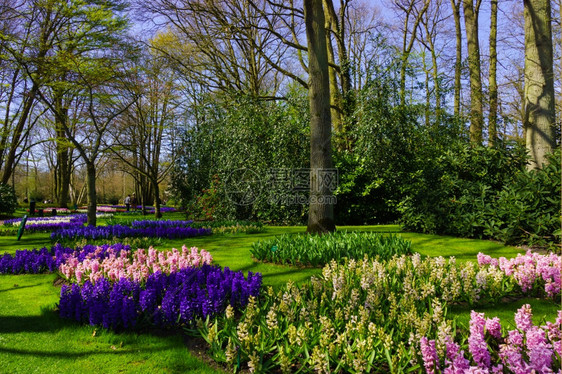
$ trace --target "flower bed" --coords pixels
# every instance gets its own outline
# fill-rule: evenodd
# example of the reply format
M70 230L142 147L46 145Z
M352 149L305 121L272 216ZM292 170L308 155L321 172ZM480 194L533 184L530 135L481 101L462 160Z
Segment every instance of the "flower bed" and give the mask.
M250 251L255 258L262 261L286 264L312 266L323 266L331 260L339 261L343 258L361 259L366 255L373 258L377 256L382 259L388 259L393 256L412 253L410 242L394 235L384 235L377 233L336 232L322 235L282 235L271 240L259 241L253 244Z
M193 221L191 220L135 220L131 222L131 227L136 228L158 228L179 227L192 227Z
M446 318L447 306L456 303L476 304L501 301L503 297L523 292L533 297L537 289L536 285L524 290L518 288L516 278L488 265L480 267L470 262L460 265L452 258L446 261L443 257L422 259L417 253L412 256L394 257L387 261L365 259L360 261L346 260L341 265L333 261L323 268L321 278L313 277L310 282L298 287L291 283L276 292L272 288L257 302L251 301L237 321L231 313L217 317L201 326L199 332L209 344L211 354L218 362L225 362L233 368L240 358L252 372L280 371L285 372L404 372L415 368L422 338L431 339L459 334L462 342L464 331L455 330L455 322ZM489 326L497 331L494 321Z
M562 311L559 312L555 323L548 322L543 326L535 326L532 321L532 311L528 303L518 310L515 316L516 328L503 333L498 317L491 319L485 317L483 313L471 312L470 331L468 339L468 347L464 342L456 343L453 336L444 334L437 340L424 337L420 340L421 360L427 373L502 373L506 372L518 374L560 372L562 351L561 341L562 337Z
M54 271L57 267L56 262L51 250L45 248L40 249L26 250L17 250L14 255L6 253L0 257L0 274L17 274L28 273L35 274Z
M551 298L560 293L561 285L561 263L560 256L552 253L546 256L529 251L524 255L518 254L516 258L510 259L503 258L495 259L482 253L478 254L477 259L480 266L489 266L503 271L505 275L513 277L521 289L521 291L525 293L534 288L538 294L542 290L547 296Z
M97 246L95 245L86 245L82 247L70 248L57 243L57 244L49 249L45 248L29 250L17 250L14 255L6 253L0 257L0 274L13 274L32 273L32 274L56 271L63 262L70 256L75 256L79 261L83 261L89 254L100 250L105 252L110 246L106 245ZM130 250L129 246L121 244L115 244L110 247L116 250Z
M170 251L157 251L151 247L147 251L140 249L133 251L127 248L108 246L104 247L100 246L88 253L76 252L63 255L64 260L59 264L59 270L62 276L68 280L81 284L88 279L92 284L103 278L113 281L125 278L137 281L144 281L151 273L161 272L167 274L189 267L198 267L212 262L212 257L209 252L193 247L189 249L183 245L181 252L174 248Z
M131 237L157 237L171 239L175 239L193 237L212 234L210 229L196 229L189 227L156 227L136 228L120 225L110 225L112 226L83 227L60 230L51 234L51 241L72 240L82 238L96 240L101 239L105 239Z
M29 217L26 222L25 230L35 232L51 232L64 229L70 229L83 226L87 220L87 216L83 214L74 215L49 217ZM22 218L18 218L4 221L4 226L10 227L16 229L21 225Z
M241 272L233 272L226 268L222 271L219 267L205 265L200 268L185 268L169 274L158 272L150 275L141 282L125 278L112 282L105 278L101 278L94 284L87 280L82 286L75 284L62 286L59 307L61 317L68 318L92 325L100 325L109 329L133 328L143 323L163 327L192 326L195 318L206 318L222 313L228 305L237 308L244 307L251 296L258 297L261 284L261 273L253 274L249 272L246 280Z

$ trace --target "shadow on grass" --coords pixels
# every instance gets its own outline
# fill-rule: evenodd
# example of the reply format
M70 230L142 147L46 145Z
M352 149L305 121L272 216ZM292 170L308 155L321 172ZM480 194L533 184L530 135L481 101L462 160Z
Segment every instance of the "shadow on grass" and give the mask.
M140 348L136 347L131 349L125 349L121 348L110 351L104 350L92 350L81 352L56 351L48 350L32 350L8 348L0 347L0 354L5 353L13 355L20 355L34 357L45 357L52 358L54 357L64 359L74 359L98 355L128 355L134 353L135 355L139 355L143 353L149 353L164 352L176 348L172 343L168 345L156 348Z
M2 289L0 289L0 293L3 292L11 292L23 289L39 287L43 285L39 283L38 283L34 285L30 285L20 286L16 284L14 284L14 286L10 288ZM10 275L12 275L11 273ZM1 327L0 329L1 331Z
M45 332L55 332L64 327L64 321L58 321L58 316L53 312L55 318L42 316L0 316L0 334L7 333L34 332L34 333Z

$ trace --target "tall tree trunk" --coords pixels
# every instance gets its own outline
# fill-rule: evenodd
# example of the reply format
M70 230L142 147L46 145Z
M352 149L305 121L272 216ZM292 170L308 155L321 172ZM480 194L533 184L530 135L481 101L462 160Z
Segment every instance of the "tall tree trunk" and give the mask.
M549 0L524 0L525 38L525 110L526 145L531 157L530 169L541 168L546 161L546 155L555 148L555 123L553 65L553 52L551 18L551 6Z
M88 197L87 222L88 226L96 226L96 214L97 206L96 183L96 169L94 163L89 161L86 163L87 175L87 191Z
M13 132L11 143L4 165L4 170L1 182L4 184L8 184L16 165L16 154L20 144L22 134L24 129L36 96L39 87L37 83L34 82L30 91L26 96L24 100L24 105L20 116Z
M66 208L68 207L69 190L71 175L71 163L69 151L69 142L65 133L65 129L69 124L62 121L67 122L68 118L67 109L63 107L63 98L61 94L54 98L55 111L59 114L55 116L56 145L57 155L57 179L56 183L57 187L57 193L55 197L59 207Z
M423 70L425 75L425 79L424 86L426 93L426 100L424 114L425 122L425 126L428 127L430 126L430 118L431 98L431 94L429 86L430 77L429 75L429 71L427 67L425 52L423 54L422 52Z
M430 4L430 0L425 0L423 8L415 15L414 23L412 27L411 37L408 41L408 29L410 17L414 16L415 6L416 2L412 1L410 2L406 10L406 16L404 20L404 31L402 41L402 50L400 72L400 105L406 105L406 71L408 62L416 37L418 28L421 21Z
M473 0L463 0L463 5L467 44L471 94L470 107L470 139L473 144L482 144L483 116L482 90L481 71L480 56L478 34L478 17L481 0L476 0L476 6L473 5Z
M497 43L497 12L498 0L491 0L491 15L490 38L489 44L490 52L489 86L489 96L490 106L488 124L488 146L494 146L497 136L497 123L498 101L497 82L496 78L497 64L497 51L496 47Z
M461 0L450 0L451 2L453 13L455 26L456 44L455 72L454 79L454 114L457 118L460 115L461 78L462 50L462 34L461 27L460 8L460 4Z
M318 233L335 231L332 195L330 187L323 178L324 174L332 171L330 98L329 91L329 71L326 41L324 13L321 0L306 0L304 4L304 15L308 47L309 67L309 97L311 118L310 123L311 134L310 147L310 165L311 169L310 182L310 193L309 212L307 232L312 233Z
M162 217L161 209L161 205L159 195L159 187L158 182L155 177L154 179L153 177L152 183L154 198L155 218L158 218L157 219Z
M334 133L341 136L343 131L342 116L342 104L341 93L338 86L337 78L337 74L335 66L334 50L331 41L330 32L326 32L327 41L326 42L327 46L328 60L330 65L329 68L330 101L331 109L331 116ZM326 16L326 30L332 30L332 24L327 14Z

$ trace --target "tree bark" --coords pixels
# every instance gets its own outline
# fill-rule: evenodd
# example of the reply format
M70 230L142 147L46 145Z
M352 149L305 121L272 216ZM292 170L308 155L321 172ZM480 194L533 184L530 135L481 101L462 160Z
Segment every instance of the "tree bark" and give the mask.
M332 195L330 187L322 178L324 172L329 172L332 168L331 124L328 61L326 41L324 13L321 0L304 0L304 12L306 32L308 45L309 69L309 97L311 118L310 123L311 134L310 149L311 153L310 158L310 196L307 232L312 233L319 233L335 231Z
M461 77L462 51L462 33L461 29L460 8L460 0L450 0L451 2L453 13L455 26L456 44L455 74L454 77L454 114L456 117L460 116Z
M478 17L481 0L476 0L476 5L475 7L472 0L463 0L463 5L467 44L468 58L470 78L471 98L470 103L470 139L473 144L481 144L483 138L482 134L483 126L483 114L482 91L481 69L478 33Z
M550 0L524 0L525 38L525 118L524 125L526 129L526 146L531 158L529 169L541 168L546 161L546 155L552 152L556 145L555 138L555 123L553 65L553 52Z
M402 41L402 47L400 73L400 104L405 106L406 100L406 72L408 60L412 50L417 33L418 28L422 18L430 5L430 0L425 0L422 9L415 15L414 24L412 27L411 37L408 41L408 29L410 17L414 14L416 2L417 1L411 0L406 8L401 8L405 11L406 15L404 22L404 31Z
M56 146L57 154L56 161L57 159L56 197L55 197L59 207L67 209L70 189L71 169L71 158L69 152L68 140L65 134L65 129L68 125L68 113L67 109L63 107L63 97L62 93L56 93L53 100L56 113L55 118Z
M13 132L11 143L4 165L4 170L1 182L4 184L8 184L16 165L16 153L19 147L23 131L31 110L35 101L35 97L39 88L38 84L34 82L32 87L25 99L24 105L16 126Z
M159 188L158 181L154 179L153 179L151 184L152 184L154 196L154 200L155 216L157 219L162 217L161 209L161 205L159 195Z
M330 101L331 109L331 116L333 128L335 134L342 135L343 130L342 117L342 102L341 93L338 86L337 78L337 74L335 66L334 50L331 42L330 31L326 32L327 41L326 42L327 46L328 60L330 65L329 68ZM326 30L328 30L332 30L332 24L329 16L327 13L325 17L326 23Z
M88 226L96 226L96 215L97 205L96 182L96 170L94 162L86 162L87 176L87 194L88 198L87 221Z
M497 136L497 122L498 102L497 81L496 77L497 65L497 12L498 0L491 0L491 9L490 38L489 42L490 54L489 85L489 98L490 104L488 124L488 146L492 146L495 144Z

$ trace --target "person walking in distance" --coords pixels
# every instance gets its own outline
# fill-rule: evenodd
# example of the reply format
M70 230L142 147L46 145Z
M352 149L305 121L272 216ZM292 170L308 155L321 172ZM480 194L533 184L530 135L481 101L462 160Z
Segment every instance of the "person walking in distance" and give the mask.
M130 195L127 195L124 200L124 203L126 207L126 211L129 212L130 210L131 199Z

